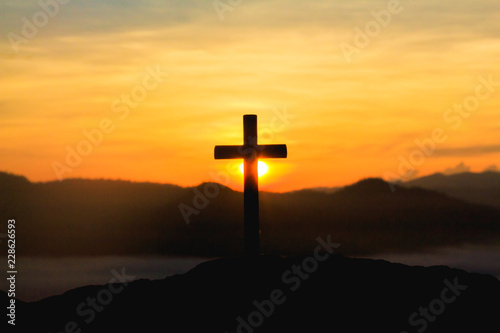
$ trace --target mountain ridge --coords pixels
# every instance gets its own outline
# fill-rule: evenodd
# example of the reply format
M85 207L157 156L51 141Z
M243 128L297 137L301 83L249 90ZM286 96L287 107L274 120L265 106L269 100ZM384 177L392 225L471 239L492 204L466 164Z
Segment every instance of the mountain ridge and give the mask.
M22 228L17 237L24 246L19 249L21 255L144 255L157 254L217 256L241 254L243 240L243 194L216 183L203 183L195 187L181 187L169 184L142 183L114 180L69 180L61 182L27 183L16 178L12 186L0 186L0 207L3 218L17 218ZM418 188L397 187L395 192L384 180L369 178L331 193L324 193L316 191L298 191L283 193L260 192L261 240L263 252L288 255L304 253L319 234L333 234L342 247L344 254L371 254L383 251L417 251L424 248L474 243L493 242L500 238L500 210L455 199L437 192Z
M447 195L467 202L486 205L500 209L500 172L489 171L479 173L467 172L449 175L445 175L441 173L437 173L412 180L401 184L401 186L408 187L418 187L430 190L438 191Z

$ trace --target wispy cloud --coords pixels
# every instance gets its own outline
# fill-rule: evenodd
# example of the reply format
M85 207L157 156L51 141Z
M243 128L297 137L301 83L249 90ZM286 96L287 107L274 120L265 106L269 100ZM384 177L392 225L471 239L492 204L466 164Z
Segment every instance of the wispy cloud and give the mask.
M448 148L436 149L435 156L438 157L445 157L451 156L458 157L473 156L489 154L496 153L500 153L500 145L478 145L476 146L459 147L453 148Z

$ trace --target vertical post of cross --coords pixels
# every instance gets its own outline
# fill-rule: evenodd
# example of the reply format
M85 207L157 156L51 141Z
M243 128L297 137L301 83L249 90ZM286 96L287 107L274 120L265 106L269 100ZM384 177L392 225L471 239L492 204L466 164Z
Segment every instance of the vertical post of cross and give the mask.
M259 206L258 183L258 162L257 129L257 115L244 115L243 119L244 123L244 140L243 151L245 152L244 163L244 251L246 255L258 254L260 249L259 232L260 234L259 221Z

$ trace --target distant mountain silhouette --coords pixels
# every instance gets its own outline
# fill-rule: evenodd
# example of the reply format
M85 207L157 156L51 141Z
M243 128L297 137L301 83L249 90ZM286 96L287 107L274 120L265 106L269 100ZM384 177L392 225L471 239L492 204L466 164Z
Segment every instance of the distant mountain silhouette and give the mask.
M4 172L0 172L0 188L3 189L18 189L21 187L28 186L30 183L28 179L23 176L21 176L9 173Z
M414 187L418 187L431 190L435 190L446 194L452 197L460 199L468 202L482 204L500 208L500 172L485 171L487 172L475 173L469 172L450 175L445 175L440 173L418 178L402 184L403 186Z
M383 195L388 193L388 184L380 178L368 178L360 181L352 185L346 186L343 188L341 193L351 195L357 196L359 195L363 196L367 195L379 194Z
M343 188L344 187L315 187L313 188L309 188L293 191L292 192L311 191L321 192L323 193L330 194L334 193Z
M4 219L15 218L20 222L16 240L23 246L18 249L20 255L121 255L166 254L220 256L241 254L243 241L243 206L242 193L214 183L205 183L193 188L183 188L175 185L105 180L68 179L62 182L30 183L22 177L0 174L0 210ZM384 251L419 251L425 248L473 243L497 242L500 238L500 211L493 208L464 202L433 191L416 188L399 187L393 192L388 184L380 179L366 179L330 194L311 190L298 191L280 194L262 192L260 198L262 253L294 255L309 252L318 235L331 234L337 243L342 243L341 251L345 254L371 254ZM194 212L185 220L178 206L183 204Z
M498 332L500 328L498 317L500 310L500 282L491 276L467 273L461 270L440 266L428 267L412 267L379 260L355 259L334 255L329 256L325 252L320 254L327 259L320 262L305 256L286 258L271 256L220 259L201 264L185 274L158 280L138 280L123 286L118 284L83 287L33 303L17 302L17 315L16 327L19 332L102 332L148 332L159 331L202 332L337 332ZM7 304L6 293L0 292L3 304ZM7 326L6 319L0 325Z

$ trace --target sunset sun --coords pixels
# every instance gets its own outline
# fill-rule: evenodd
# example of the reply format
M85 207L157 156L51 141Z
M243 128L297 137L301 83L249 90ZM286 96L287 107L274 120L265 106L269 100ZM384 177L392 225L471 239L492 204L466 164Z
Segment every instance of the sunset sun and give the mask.
M269 169L268 165L264 162L262 161L258 161L258 176L261 177L267 173ZM239 166L239 171L240 169L241 174L244 174L244 165L242 162Z

